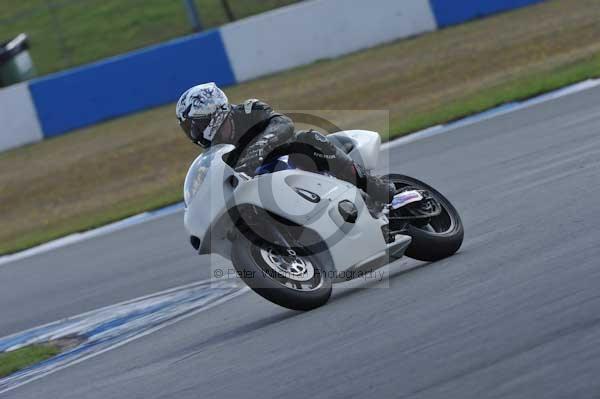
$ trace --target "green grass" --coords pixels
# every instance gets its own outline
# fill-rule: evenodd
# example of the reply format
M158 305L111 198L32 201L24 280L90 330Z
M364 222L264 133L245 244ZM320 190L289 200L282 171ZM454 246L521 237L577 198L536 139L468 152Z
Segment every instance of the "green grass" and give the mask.
M0 41L8 40L22 32L26 33L30 36L32 57L40 75L91 62L184 35L193 33L182 0L31 0L2 0L0 11ZM292 3L298 0L229 0L236 18L241 18ZM195 0L205 29L215 27L228 22L221 0ZM54 4L49 8L48 3Z
M58 347L51 345L34 345L22 348L13 351L0 353L0 378L5 377L13 373L50 358L60 353L60 349Z
M35 230L27 234L19 236L14 239L0 243L0 255L10 254L36 246L52 240L57 239L76 232L80 232L100 227L110 223L118 221L137 214L177 203L182 201L182 195L181 188L177 187L163 193L153 194L132 201L117 204L108 211L99 213L94 212L86 214L66 224L61 224L45 229Z
M510 102L521 101L588 79L600 77L600 53L588 59L540 73L533 74L484 90L479 91L468 98L446 104L431 112L414 115L392 125L390 131L390 138L396 137L425 128L454 121Z

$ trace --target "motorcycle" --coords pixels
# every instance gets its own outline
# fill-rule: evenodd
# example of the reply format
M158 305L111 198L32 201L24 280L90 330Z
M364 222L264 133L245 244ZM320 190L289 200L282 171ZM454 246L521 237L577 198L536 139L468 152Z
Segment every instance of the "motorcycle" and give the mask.
M461 247L464 231L460 217L456 209L441 193L420 180L400 174L387 175L398 192L391 204L374 204L366 193L355 186L330 175L296 168L289 156L282 156L261 166L253 176L237 171L230 158L235 146L224 144L212 147L196 158L190 167L184 182L185 224L192 246L200 254L218 254L231 261L236 273L252 290L273 303L295 310L309 310L324 305L330 298L333 284L364 276L404 256L431 262L453 255ZM362 130L348 130L327 135L330 139L367 170L376 169L381 143L379 133Z

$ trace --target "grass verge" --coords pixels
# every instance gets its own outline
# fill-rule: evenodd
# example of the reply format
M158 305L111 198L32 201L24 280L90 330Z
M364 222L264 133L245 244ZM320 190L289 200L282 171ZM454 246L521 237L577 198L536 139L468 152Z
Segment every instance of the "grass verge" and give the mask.
M10 39L24 31L30 36L32 57L39 73L42 75L115 55L184 35L193 33L187 16L184 2L180 0L81 0L77 1L15 0L2 0L0 11L0 41ZM298 0L229 0L235 18L241 18L293 3ZM206 29L222 25L229 21L221 0L195 0L202 23Z
M389 130L378 121L361 118L362 113L340 113L340 120L332 121L342 128L362 128L380 131L384 139L455 119L507 102L526 98L582 80L600 75L600 2L596 0L554 0L504 14L382 46L227 88L227 93L234 102L250 98L261 98L282 110L344 110L383 109L389 112ZM0 154L0 253L11 253L71 233L91 228L147 210L179 201L185 172L198 150L183 137L174 119L172 104L94 126L33 145Z
M21 348L14 351L0 353L0 379L13 373L55 356L61 352L60 348L54 345L46 344L41 344Z
M587 59L541 73L532 74L476 93L472 97L441 106L432 112L411 116L404 120L393 125L390 130L390 138L396 137L428 127L453 121L511 102L525 100L584 80L600 77L600 53Z

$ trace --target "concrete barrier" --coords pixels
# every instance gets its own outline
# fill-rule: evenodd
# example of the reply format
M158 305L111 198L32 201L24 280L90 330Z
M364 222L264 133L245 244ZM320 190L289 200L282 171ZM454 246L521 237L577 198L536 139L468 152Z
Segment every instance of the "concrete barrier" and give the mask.
M27 83L0 90L0 151L39 140L43 137L50 137L116 117L172 102L187 88L201 82L214 81L223 86L303 65L322 59L336 57L380 44L459 23L475 18L543 1L535 0L308 0L285 7L226 25L219 29L178 39L109 59L31 81L27 91Z
M97 63L31 81L30 87L45 137L51 137L81 127L97 123L107 119L131 113L175 101L184 90L199 82L214 81L221 85L228 85L236 83L222 43L219 31L214 30L208 32L179 39Z
M436 23L428 2L424 0L313 0L275 10L226 25L221 28L224 44L237 80L243 81L310 63L320 59L335 57L398 39L437 29Z
M21 83L6 88L0 89L0 151L39 141L43 139L43 135L40 125L27 83Z
M447 26L459 24L474 19L497 13L541 2L546 0L430 0L432 9L436 19L438 27L442 28Z

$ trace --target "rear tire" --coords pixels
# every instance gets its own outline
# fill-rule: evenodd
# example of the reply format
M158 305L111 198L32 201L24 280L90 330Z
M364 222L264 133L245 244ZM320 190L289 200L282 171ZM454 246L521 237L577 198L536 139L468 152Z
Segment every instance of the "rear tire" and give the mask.
M290 255L278 255L277 250L265 242L258 241L254 243L241 234L233 243L232 262L239 275L250 288L264 298L280 306L294 310L305 311L319 307L328 302L332 291L332 283L327 273L316 257L308 253L297 254L297 261L296 266L292 265L292 269L295 273L288 271L286 276L282 267L277 265L278 260ZM309 279L311 271L313 277ZM279 264L285 264L282 260ZM301 273L304 267L305 273Z
M407 227L407 234L412 237L412 241L405 253L405 255L414 259L431 262L443 259L452 255L458 251L462 244L464 236L464 230L462 222L457 210L446 197L429 185L417 179L408 176L397 174L391 174L387 176L396 187L409 186L428 191L442 206L442 214L432 219L427 229L410 224Z

